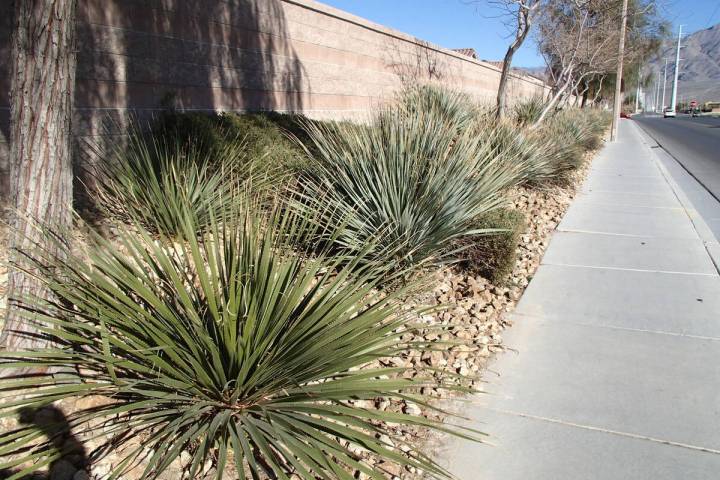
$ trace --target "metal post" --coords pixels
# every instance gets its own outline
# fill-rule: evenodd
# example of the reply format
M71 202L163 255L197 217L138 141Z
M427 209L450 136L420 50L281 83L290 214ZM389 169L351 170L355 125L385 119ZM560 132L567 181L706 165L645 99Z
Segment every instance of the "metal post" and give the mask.
M661 111L664 112L666 107L666 96L667 72L668 63L669 59L667 57L665 60L664 76L663 83L662 98Z
M677 94L679 73L680 55L681 43L682 29L682 25L680 25L679 28L678 40L677 47L675 69L673 86L672 95L672 100L671 111L675 112L676 105L677 101Z
M618 61L616 78L612 127L610 141L616 141L617 137L622 103L621 97L622 93L621 85L623 76L623 67L625 40L627 18L628 0L623 0L620 34L618 50Z

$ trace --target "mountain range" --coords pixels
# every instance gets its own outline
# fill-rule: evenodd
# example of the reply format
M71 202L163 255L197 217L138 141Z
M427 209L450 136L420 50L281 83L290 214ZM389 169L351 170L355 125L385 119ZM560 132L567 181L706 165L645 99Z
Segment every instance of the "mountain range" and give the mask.
M720 101L720 23L712 27L695 32L683 38L682 43L680 69L678 88L678 101L696 100L701 103L707 101ZM666 41L661 48L657 59L650 63L648 67L655 77L660 79L660 88L662 88L663 71L665 64L665 58L669 58L667 76L667 99L671 94L672 84L675 68L676 47L677 38Z

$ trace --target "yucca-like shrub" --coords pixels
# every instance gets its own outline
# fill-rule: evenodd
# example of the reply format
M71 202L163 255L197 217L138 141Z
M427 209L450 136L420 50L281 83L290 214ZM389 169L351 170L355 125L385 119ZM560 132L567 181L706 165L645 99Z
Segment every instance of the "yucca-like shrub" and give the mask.
M42 351L0 352L0 372L29 366L43 369L32 376L2 379L0 415L6 416L66 399L103 398L67 415L67 426L55 436L67 435L67 430L105 444L90 455L91 462L111 450L122 459L109 476L116 479L132 468L142 468L142 479L155 479L186 451L189 457L184 467L189 478L198 478L206 462L211 461L218 478L259 478L350 479L355 469L374 479L387 478L381 467L370 467L357 452L366 452L392 464L420 469L437 478L448 474L381 422L446 429L422 417L361 407L349 401L383 398L423 401L411 393L425 386L444 387L429 375L404 376L405 368L357 368L383 357L394 356L405 347L399 337L408 331L408 312L401 300L402 291L384 295L375 294L383 268L356 255L350 258L314 252L311 257L293 248L295 236L307 234L317 223L286 208L275 208L263 216L256 207L220 224L214 214L200 237L193 212L176 212L184 221L174 237L158 239L138 226L137 233L121 231L116 244L96 237L82 259L65 248L66 258L34 258L34 262L45 274L44 282L57 300L51 306L37 300L24 304L25 314L46 325L39 330L53 345ZM36 425L23 425L0 434L0 455L16 455L0 467L22 469L15 478L22 478L61 456L55 438L45 438Z
M183 218L176 217L178 212L192 213L197 228L202 229L210 222L211 211L223 217L232 215L235 206L227 201L243 183L261 186L269 180L268 174L254 175L254 159L248 158L242 137L207 145L209 136L205 135L186 139L157 133L153 135L143 132L137 127L132 127L125 143L118 143L109 149L109 158L105 156L105 152L98 147L97 152L103 156L95 170L95 184L94 193L97 204L105 215L123 224L138 223L148 230L170 236L181 233Z
M561 181L566 179L567 173L578 168L583 160L583 156L586 151L598 148L601 144L603 134L608 124L607 115L603 112L587 109L573 109L558 112L547 120L543 126L532 133L546 145L547 159L553 170L555 179Z
M495 155L511 169L515 172L520 184L539 183L555 175L555 170L549 155L549 147L547 139L517 125L513 120L498 120L493 117L481 117L474 125L475 134L491 147Z
M503 191L518 181L518 174L512 163L498 156L493 146L469 128L462 128L464 121L447 114L446 105L420 103L411 109L405 104L384 109L370 125L338 125L334 127L310 126L309 132L317 152L314 176L307 181L306 197L312 206L312 199L319 198L322 205L332 205L331 211L348 214L345 226L335 241L340 248L360 252L373 245L368 257L393 263L404 268L430 262L443 262L453 260L455 256L447 248L454 239L477 232L474 226L477 218L501 205Z
M483 113L470 96L466 93L430 84L426 84L405 88L398 96L398 107L405 110L409 114L431 114L437 116L440 120L456 124L459 129L467 128L477 117Z
M517 124L524 127L531 125L539 118L545 105L545 103L542 97L537 96L529 99L520 101L514 104L512 110L512 117Z
M550 121L551 126L557 131L562 132L574 139L575 143L584 150L590 150L598 148L600 144L602 134L607 126L604 113L586 109L581 110L575 109L558 112Z

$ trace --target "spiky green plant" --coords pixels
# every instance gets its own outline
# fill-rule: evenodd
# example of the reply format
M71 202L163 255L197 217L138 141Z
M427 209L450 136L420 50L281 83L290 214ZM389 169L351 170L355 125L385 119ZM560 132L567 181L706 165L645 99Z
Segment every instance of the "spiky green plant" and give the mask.
M155 479L185 451L191 455L184 467L189 477L195 479L208 460L215 466L215 478L253 478L352 479L354 469L374 479L387 478L382 467L371 467L358 452L364 452L401 466L418 468L437 478L449 475L382 422L447 430L423 417L361 407L349 401L383 398L423 400L411 393L425 386L460 389L452 384L438 385L431 374L403 377L404 368L357 368L406 348L399 337L410 329L401 291L385 295L376 295L384 266L362 261L362 256L332 258L323 252L309 256L293 248L295 236L311 234L317 222L281 206L262 216L255 207L221 223L213 213L202 235L198 236L197 215L180 206L183 223L174 237L159 240L138 226L138 232L121 231L115 243L94 236L84 257L69 251L59 235L50 237L62 247L67 258L44 256L33 260L56 301L50 305L35 298L24 304L25 314L45 326L38 331L53 343L44 350L0 353L0 373L24 367L43 369L32 376L2 379L0 415L5 417L62 400L100 397L105 400L67 414L67 426L55 436L66 435L70 428L77 435L105 443L90 456L93 461L111 450L122 459L108 478L115 479L139 464L143 479ZM36 425L23 425L0 434L0 456L15 455L0 466L19 470L11 479L23 478L62 456L56 438L46 438Z
M317 167L306 191L308 199L322 198L322 202L333 206L333 211L343 212L349 216L346 226L335 241L341 248L361 252L369 244L375 246L368 254L368 258L388 260L405 268L431 262L444 262L454 260L454 252L447 249L453 239L475 233L474 220L502 204L504 190L518 181L518 173L512 163L498 156L491 145L468 128L462 128L463 121L448 115L443 104L426 104L422 101L414 109L403 105L385 109L371 125L339 125L330 128L310 124L308 131L317 151Z
M109 158L105 157L106 151L99 147L95 149L102 161L98 162L94 172L95 182L94 191L96 202L107 216L124 223L140 223L144 228L170 236L181 233L183 219L177 217L178 212L190 212L195 218L195 225L202 230L210 221L210 212L226 217L232 215L235 206L225 201L243 183L252 183L259 187L271 178L266 170L262 175L255 174L255 163L263 159L248 158L242 138L238 137L231 141L216 142L211 146L206 145L207 137L187 138L163 134L150 135L140 130L139 126L133 126L125 142L115 144L109 150Z
M556 173L549 157L549 146L546 138L520 127L514 122L510 120L497 120L493 117L484 117L479 119L473 127L477 135L493 149L495 155L515 171L518 178L518 183L525 184L537 184L553 177Z
M479 108L470 96L466 93L431 84L426 84L409 87L401 91L397 101L399 108L404 109L408 113L421 113L426 114L430 112L444 121L456 124L458 129L465 129L481 113Z
M603 113L587 109L572 109L559 112L553 116L539 129L532 133L547 145L548 159L555 172L555 178L561 180L565 178L567 173L579 167L582 162L584 152L598 148L601 143L602 135L607 127L606 117Z
M524 127L531 125L538 119L545 105L545 103L542 97L537 96L529 99L517 102L513 107L512 112L512 116L517 124Z

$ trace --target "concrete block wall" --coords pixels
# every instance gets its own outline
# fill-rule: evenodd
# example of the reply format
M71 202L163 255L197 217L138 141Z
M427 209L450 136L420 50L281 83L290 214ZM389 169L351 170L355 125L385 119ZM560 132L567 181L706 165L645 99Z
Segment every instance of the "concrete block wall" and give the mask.
M170 105L191 110L220 111L276 110L301 112L318 119L362 119L377 105L389 99L407 82L436 82L465 91L480 101L493 101L501 75L498 68L311 0L78 0L77 30L78 52L76 111L73 128L80 144L84 139L116 133L114 127L123 125L129 114L143 118ZM6 60L0 64L0 180L0 188L6 191L8 163L10 60L13 1L0 1L0 55ZM548 87L533 77L513 76L509 94L516 99L546 94Z

